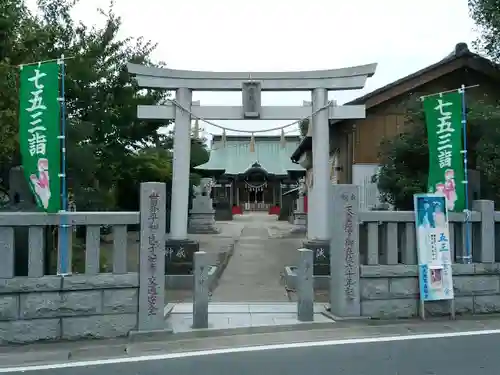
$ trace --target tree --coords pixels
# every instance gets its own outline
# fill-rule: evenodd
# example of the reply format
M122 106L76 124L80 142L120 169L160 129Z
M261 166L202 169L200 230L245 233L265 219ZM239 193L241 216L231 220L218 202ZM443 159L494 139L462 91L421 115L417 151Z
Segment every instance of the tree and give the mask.
M468 2L470 14L478 28L481 37L475 43L478 50L483 52L495 61L500 61L500 0L469 0Z
M80 202L79 209L113 208L114 204L112 194L116 189L116 181L123 179L122 173L128 166L141 158L139 151L154 143L158 137L157 129L165 124L157 124L138 120L136 114L137 104L157 104L166 97L164 93L151 90L139 90L135 82L126 70L126 62L154 65L149 56L156 46L140 38L118 38L122 20L113 13L112 1L107 11L100 10L106 19L104 26L90 28L83 24L75 24L70 15L76 0L38 0L38 14L31 14L22 0L0 0L2 15L0 22L0 102L0 162L14 164L19 162L14 156L18 153L17 136L17 118L18 96L16 65L36 61L59 58L63 54L71 58L66 61L66 85L68 174L70 187ZM168 165L171 154L161 154L165 159L163 164ZM152 179L158 172L152 168L150 177L145 179Z
M204 139L191 139L191 155L190 164L191 168L201 165L208 162L210 154L209 153Z
M17 137L17 118L18 96L16 65L25 63L58 58L63 54L70 58L66 60L65 97L67 112L67 172L69 186L76 200L78 210L119 209L132 207L124 197L130 197L131 191L138 191L138 184L143 181L168 181L171 173L172 143L171 137L160 135L158 129L169 124L142 121L137 119L137 105L157 105L167 98L164 92L152 90L140 90L135 81L126 71L126 63L131 62L148 65L162 66L161 62L155 63L149 58L156 45L141 38L119 38L122 20L113 13L113 1L107 10L100 11L106 20L101 27L91 27L72 21L71 12L77 0L38 0L38 13L30 13L23 0L0 0L2 16L0 20L0 83L0 161L8 170L12 164L19 164ZM200 165L208 160L208 153L204 142L193 142L191 166ZM194 181L200 177L193 175Z
M385 139L381 142L379 155L381 168L375 177L381 196L382 201L389 203L400 209L410 209L413 205L413 194L426 191L426 182L428 171L428 157L427 138L422 115L417 112L410 112L405 123L406 130L399 135L389 139Z
M496 204L500 204L500 139L500 101L493 104L478 103L476 110L472 110L468 117L468 121L471 125L472 132L469 136L472 144L475 144L476 153L472 153L473 160L476 160L476 167L481 173L481 198L494 200ZM473 129L475 125L477 130Z
M427 141L427 135L423 112L417 100L409 100L417 104L408 109L408 114L405 123L405 131L394 137L382 141L379 154L381 169L374 179L381 193L382 200L394 205L396 209L413 210L413 194L425 192L427 188L427 181L429 165L429 157ZM483 199L491 199L500 203L500 182L497 177L500 173L500 161L498 157L500 150L500 102L493 105L482 102L471 103L468 107L468 136L467 134L469 168L478 170L482 173L481 184L481 195Z
M130 211L134 211L139 210L139 199L140 183L146 181L169 182L172 174L171 165L171 156L169 151L155 146L142 149L133 157L126 158L122 165L124 169L116 183L116 195L117 205L122 209Z
M17 85L17 68L14 66L24 61L23 58L27 51L32 47L31 42L26 36L29 35L29 30L32 26L32 19L30 14L23 1L15 0L0 0L0 122L2 125L0 128L0 165L10 164L17 147L17 110L18 106ZM7 170L10 169L10 165L8 165Z
M308 132L309 122L310 122L308 117L307 119L303 119L303 120L299 122L299 128L300 134L303 138L304 137L306 136Z

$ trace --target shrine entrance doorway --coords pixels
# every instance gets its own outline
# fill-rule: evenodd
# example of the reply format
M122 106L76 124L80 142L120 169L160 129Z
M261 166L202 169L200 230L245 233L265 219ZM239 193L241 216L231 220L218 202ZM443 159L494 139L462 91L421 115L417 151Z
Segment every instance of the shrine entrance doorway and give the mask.
M275 181L257 161L244 173L237 188L240 190L240 195L243 199L244 211L269 211L270 207L274 204L274 189L276 184Z

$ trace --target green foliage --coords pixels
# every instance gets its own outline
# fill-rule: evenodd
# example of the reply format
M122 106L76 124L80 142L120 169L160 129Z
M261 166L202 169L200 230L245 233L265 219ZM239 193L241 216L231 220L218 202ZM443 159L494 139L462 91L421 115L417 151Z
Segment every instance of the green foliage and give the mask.
M428 171L428 157L427 138L422 115L418 112L409 111L405 127L406 130L399 135L389 139L384 139L381 143L379 158L381 167L376 179L381 195L382 200L391 204L400 209L411 209L413 206L413 194L426 191L426 183Z
M382 200L394 205L396 209L413 210L413 194L425 192L427 183L429 157L427 141L427 134L422 110L417 107L421 104L415 100L409 101L417 104L408 109L408 115L405 124L405 131L399 135L382 141L379 154L381 167L379 172L374 178L381 193ZM500 162L498 158L500 151L500 102L493 105L485 104L485 102L476 102L468 104L468 156L469 168L479 170L481 174L481 198L500 202L500 182L497 177L500 173Z
M86 261L85 258L85 242L75 234L73 234L72 247L72 264L71 268L73 273L80 274L84 274ZM112 247L106 244L101 248L99 250L99 273L107 273L112 272ZM54 246L51 250L51 254L49 268L49 274L53 275L57 274L57 248ZM57 241L53 242L57 244Z
M494 200L498 206L500 203L500 157L500 101L492 105L480 104L478 109L472 111L469 115L469 123L476 126L479 131L474 131L470 137L475 147L476 152L471 155L476 161L477 168L481 173L481 198ZM475 130L473 126L471 130Z
M120 176L116 183L116 192L117 206L124 210L134 211L139 209L139 199L140 183L146 181L169 182L171 179L171 159L170 152L164 149L155 147L151 147L139 151L136 155L127 157L123 159L122 164L123 169L119 174Z
M16 149L17 143L17 110L18 106L17 83L18 71L13 65L23 62L22 57L28 51L31 44L29 38L24 36L29 36L29 31L31 27L31 21L29 17L29 13L23 1L17 0L0 0L0 122L3 126L0 126L0 163L10 162Z
M299 128L301 136L304 137L307 135L309 124L309 119L303 119L299 124Z
M477 49L483 52L495 61L500 61L500 0L468 0L469 12L477 27L481 37L475 43Z
M165 92L150 90L139 90L135 82L126 70L126 62L161 66L161 63L154 64L150 57L155 48L154 44L141 38L120 38L122 23L113 11L115 5L110 1L109 9L100 11L106 20L101 27L90 27L73 21L70 14L77 0L37 0L38 8L36 13L30 12L23 0L0 0L0 132L0 163L6 170L19 163L17 136L18 127L17 118L18 96L17 80L19 64L58 58L63 54L69 58L66 63L65 95L67 110L67 171L69 187L75 197L78 210L126 209L137 206L137 189L141 181L169 181L171 177L172 142L171 135L163 136L158 133L159 127L168 125L137 120L137 106L158 104L166 98ZM208 160L208 152L203 142L193 141L191 166L202 164ZM193 175L194 180L200 177Z
M207 148L206 142L204 140L192 139L191 142L191 159L190 164L191 168L201 165L208 162L210 154Z

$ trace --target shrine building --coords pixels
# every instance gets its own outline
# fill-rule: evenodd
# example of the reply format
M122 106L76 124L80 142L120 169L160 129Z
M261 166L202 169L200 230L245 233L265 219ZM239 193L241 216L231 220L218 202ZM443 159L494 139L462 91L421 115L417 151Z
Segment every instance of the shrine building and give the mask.
M215 183L212 192L215 205L220 207L226 205L231 208L232 214L240 214L246 211L266 211L272 214L279 214L286 193L298 187L298 180L305 175L305 169L301 166L292 162L290 156L300 144L300 137L296 135L284 136L256 136L226 135L213 135L209 161L194 168L215 179Z

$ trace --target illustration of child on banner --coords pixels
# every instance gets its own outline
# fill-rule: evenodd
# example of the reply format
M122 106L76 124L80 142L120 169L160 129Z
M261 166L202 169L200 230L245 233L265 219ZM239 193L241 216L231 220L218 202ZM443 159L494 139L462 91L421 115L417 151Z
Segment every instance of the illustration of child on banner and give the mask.
M414 196L415 212L415 219L417 230L417 251L419 266L419 278L421 297L423 301L447 299L453 299L453 288L451 268L451 258L449 232L448 217L448 212L446 206L446 197L438 194L418 194Z

